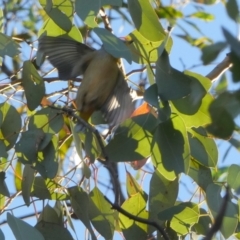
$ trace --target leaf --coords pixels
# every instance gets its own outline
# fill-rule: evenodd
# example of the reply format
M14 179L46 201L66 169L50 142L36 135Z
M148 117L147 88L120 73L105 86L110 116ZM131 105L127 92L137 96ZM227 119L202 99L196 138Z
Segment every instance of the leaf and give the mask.
M0 8L0 32L4 33L2 32L4 32L4 27L3 22L4 16L2 8ZM1 238L0 237L0 239L1 239Z
M66 228L62 226L56 225L56 224L42 221L40 223L39 221L35 227L39 232L41 232L44 237L44 239L49 239L68 240L73 240L73 238L67 228Z
M91 226L89 216L89 208L90 206L89 201L89 197L86 192L83 191L82 188L76 187L70 187L72 188L68 188L69 196L70 194L70 199L72 206L73 209L78 218L80 219L90 232L92 240L97 240L97 239Z
M131 16L136 28L140 33L143 36L147 39L154 42L157 42L164 39L165 35L164 29L161 25L155 12L149 1L141 0L129 0L128 3L128 8Z
M236 0L228 0L226 4L226 9L229 17L235 22L237 19L239 15L239 7Z
M203 97L201 105L198 110L194 115L190 115L185 113L183 113L183 110L184 108L186 112L187 110L186 106L181 109L182 112L180 112L177 108L176 109L174 104L171 104L172 111L173 113L177 113L183 120L187 128L203 126L207 124L211 123L211 117L209 111L209 107L210 105L213 101L213 97L208 93Z
M94 28L93 31L94 33L98 35L98 36L101 40L103 44L103 48L110 54L114 57L117 58L125 58L130 65L132 61L130 52L125 43L110 32L106 29L100 28Z
M234 233L238 223L238 209L237 205L230 201L228 201L226 211L225 211L222 223L220 230L223 235L226 239L228 238ZM214 184L211 184L207 187L206 196L207 203L214 218L216 218L217 215L221 208L223 200L220 194L221 192L221 186L218 185L213 183Z
M0 104L0 110L2 117L2 123L0 126L0 139L3 139L7 151L11 149L16 142L17 139L20 131L21 129L21 119L20 115L15 108L6 102Z
M43 236L38 230L31 226L27 223L13 216L9 213L7 213L7 221L16 239L17 240L24 240L29 239L40 240L44 240L44 238Z
M175 69L171 67L168 55L166 51L164 51L157 61L156 72L156 81L158 89L158 93L162 101L163 100L172 100L181 98L185 97L190 93L190 89L189 84L190 86L191 79L190 77ZM178 91L175 90L178 89Z
M6 173L2 171L1 173L0 171L0 194L6 196L10 198L10 194L7 186L5 182L5 180L6 176L5 178Z
M174 114L171 119L158 125L158 127L155 132L153 139L152 146L152 160L154 165L157 169L165 178L169 180L173 180L182 172L187 173L189 168L190 154L190 149L186 129L184 123L180 117Z
M140 160L147 157L151 155L151 146L150 144L152 140L152 132L157 125L157 119L151 114L143 114L145 115L140 115L131 119L128 119L121 124L117 129L114 135L114 137L105 148L110 161L118 162L133 161Z
M184 17L183 12L176 9L176 7L172 6L162 6L153 10L157 11L156 12L159 18L164 19L171 19L182 18Z
M215 141L211 138L203 136L199 134L195 131L193 129L189 129L189 142L190 146L191 156L202 165L208 167L216 167L218 160L218 150Z
M20 161L24 164L32 164L36 162L37 160L37 155L40 143L44 138L45 135L42 129L33 129L35 130L30 130L22 133L22 135L20 139L17 143L15 148L16 150L17 155Z
M129 34L126 38L129 42L126 46L130 49L133 61L140 64L145 64L154 63L157 61L158 57L158 50L159 46L163 43L164 39L156 41L151 41L146 38L139 33L136 29ZM166 49L169 53L170 51L173 43L171 37L167 42L166 47Z
M98 25L96 21L97 15L99 11L100 8L105 5L121 6L122 4L122 0L79 0L75 2L75 9L77 14L85 23L88 27L93 28L97 27Z
M73 10L73 5L71 1L69 0L55 0L54 2L46 0L39 0L40 3L48 15L55 24L62 29L67 32L68 32L71 30L72 26ZM49 7L49 2L51 2L51 4Z
M159 221L158 217L158 213L162 212L164 210L173 206L174 205L178 195L178 192L179 188L178 181L180 179L176 178L175 180L171 181L165 178L159 171L155 171L152 176L151 180L150 181L149 200L148 205L149 203L149 219L153 221Z
M90 201L89 214L91 221L95 229L106 239L113 239L113 236L115 228L115 223L114 212L112 209L111 205L105 200L104 196L100 190L96 187L95 186L91 192L90 192L89 196L91 199Z
M42 222L43 224L47 222L50 223L59 225L60 227L64 227L64 222L62 210L63 210L61 205L58 207L54 206L56 207L54 208L47 204L44 208L40 215L38 219L38 223ZM58 203L57 201L56 204Z
M13 57L19 54L20 53L19 48L20 47L19 44L14 41L11 37L7 36L4 34L0 32L0 56L3 57L6 55L10 57Z
M27 163L24 167L23 176L21 184L22 194L23 199L26 205L29 206L30 204L30 195L32 187L34 180L35 174L35 170L28 164Z
M212 222L210 217L206 211L206 210L201 208L199 209L200 211L200 215L198 223L196 223L193 227L193 228L199 236L200 235L206 235L209 230L209 226L211 226Z
M75 40L75 41L82 42L83 40L83 38L78 28L77 27L73 25L70 31L68 32L65 31L58 26L51 18L47 18L40 29L38 33L38 37L42 36L43 35L51 36L55 37L60 36L68 37ZM38 61L40 62L39 59Z
M170 222L170 226L173 230L177 232L178 235L183 235L188 234L191 228L194 224L198 222L199 218L199 210L198 205L190 202L182 202L159 213L158 216L160 220L169 220Z
M40 176L36 176L38 177L35 177L33 185L31 192L31 196L34 196L40 199L59 200L67 200L69 199L69 195L65 193L62 193L62 186L54 181L49 179L44 179Z
M55 134L59 132L62 128L64 124L64 122L62 114L60 114L58 110L53 109L49 107L45 107L38 111L33 115L30 117L28 126L29 130L33 130L37 128L38 129L42 129L44 133L51 133Z
M213 179L212 177L211 170L208 168L204 166L199 164L196 160L192 159L191 158L189 172L188 174L198 185L201 188L205 191L209 185L213 183Z
M226 74L225 73L221 75L219 80L218 80L217 84L214 89L214 90L217 94L218 95L226 91L228 87L228 81L226 77Z
M123 232L125 239L138 239L143 240L147 238L148 225L146 224L140 223L129 218L120 213L119 218L120 226ZM146 202L141 193L138 193L128 199L123 203L121 207L128 212L135 216L137 216L143 218L148 219L148 214L146 210L145 211L146 206Z
M226 42L219 42L212 44L208 46L203 47L202 50L202 54L201 59L205 65L207 65L211 62L215 60L221 51L223 51L226 46L227 46Z
M48 144L46 148L45 148L40 152L38 154L38 160L35 165L34 168L35 169L40 173L42 177L51 179L55 177L57 173L58 169L58 139L56 135L53 135L52 141Z
M0 139L0 158L7 158L8 156L8 152L7 154L5 143L4 145L4 140Z
M22 180L21 182L23 176L22 175L22 166L23 166L21 162L19 161L17 161L15 166L14 173L15 171L14 178L15 187L17 191L21 191L22 190L21 185Z
M45 87L44 82L40 75L38 73L31 61L29 60L30 61L25 61L23 64L23 74L22 78L23 78L22 84L25 91L25 93L27 101L28 108L32 111L40 105L41 101L45 94Z
M126 172L126 181L127 193L129 197L131 197L136 194L139 193L143 194L144 199L147 200L147 194L143 191L142 187L141 187L133 176L127 171Z
M206 12L204 11L198 11L194 13L187 16L188 17L197 18L201 20L203 20L209 22L215 19L214 15Z
M5 237L1 229L0 230L0 240L5 240Z
M228 171L227 182L231 188L232 188L238 192L240 189L240 184L238 180L240 175L240 166L236 165L237 164L233 164L229 167Z

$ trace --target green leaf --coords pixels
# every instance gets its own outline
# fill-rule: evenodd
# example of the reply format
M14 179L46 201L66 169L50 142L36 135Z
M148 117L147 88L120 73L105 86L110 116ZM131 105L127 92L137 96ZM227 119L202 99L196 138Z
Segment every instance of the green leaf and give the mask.
M35 130L30 130L22 133L21 135L22 135L20 139L17 143L15 148L17 155L19 159L22 163L27 164L25 163L31 164L35 163L37 160L37 153L41 142L44 138L45 135L42 129L33 129Z
M210 217L206 211L206 210L201 208L199 209L200 211L200 215L198 223L196 223L193 227L193 228L199 236L200 235L206 235L209 230L209 226L213 225L212 224L211 218Z
M58 26L52 19L48 18L47 18L43 24L43 25L40 29L38 33L39 38L42 35L52 36L54 37L61 36L68 37L75 40L79 42L82 42L83 40L83 38L79 30L76 26L73 25L70 31L68 32L65 31Z
M228 139L232 134L235 128L235 126L233 118L235 118L239 113L240 92L233 93L225 92L218 96L218 98L213 101L209 108L209 111L212 119L212 123L207 127L207 129L210 133L219 138Z
M144 194L143 195L145 200L146 199L147 201L147 194L143 191L142 187L141 187L133 176L127 171L126 172L126 183L127 193L129 197L130 197L138 193Z
M237 205L230 201L228 201L226 210L224 214L223 221L220 230L223 235L226 239L228 238L234 233L238 223L238 209ZM220 186L216 184L210 184L207 188L206 194L206 198L208 206L214 218L216 218L216 217L220 210L221 209L223 200L220 194L221 192L221 186Z
M213 183L213 179L212 177L211 170L208 168L204 166L199 164L198 162L191 158L189 171L188 175L200 186L198 187L202 188L205 192L208 186L209 185Z
M131 64L132 58L131 60L131 55L129 50L125 43L110 32L108 30L101 28L95 28L93 31L94 33L98 35L98 36L101 40L103 44L103 48L110 54L116 58L122 58L126 59L129 64Z
M6 55L12 57L13 57L19 54L20 53L19 48L20 47L18 43L16 43L11 37L4 35L6 34L0 33L0 56L3 57Z
M85 23L88 27L93 28L97 27L98 25L96 21L97 15L99 11L100 8L105 5L110 5L117 6L121 7L122 3L122 0L77 0L75 3L75 9L77 14Z
M67 200L69 199L69 195L65 193L62 193L62 186L52 180L48 179L44 179L40 176L36 176L38 177L35 177L33 185L31 192L31 196L34 196L40 199L59 200Z
M52 223L41 221L40 223L39 221L35 227L39 232L41 232L44 237L44 239L49 239L68 240L72 240L74 239L71 235L67 228L63 227L64 226L59 226L53 223Z
M187 131L191 134L187 135L189 136L189 140L191 155L194 159L204 166L209 167L216 167L218 159L218 150L215 141L211 138L198 134L197 132L192 129L190 129Z
M189 168L190 154L190 149L186 129L184 123L180 117L174 114L171 119L158 125L158 127L155 132L153 139L152 146L152 160L154 165L157 169L165 178L169 180L174 180L181 172L187 173Z
M190 83L190 94L187 96L183 98L175 100L172 100L172 103L177 110L181 113L188 115L193 115L197 113L202 103L202 100L204 96L205 96L207 92L206 91L202 85L196 78L192 78L192 80ZM210 82L209 79L208 82Z
M104 196L100 190L96 187L95 186L91 192L90 191L89 197L91 198L89 210L89 215L92 223L95 229L106 239L113 239L114 229L115 231L115 225L114 212L112 209L111 205L105 200Z
M0 8L0 32L2 32L3 34L4 30L4 24L3 26L4 23L3 22L4 16L2 8ZM0 239L1 239L1 238L0 237Z
M214 89L214 90L217 94L218 95L226 91L228 87L228 82L225 72L224 75L223 73L217 83L217 84Z
M28 108L32 111L37 107L40 105L41 101L45 94L45 87L44 82L40 75L38 73L31 61L29 60L30 61L25 61L23 65L23 74L22 78L23 78L22 84L25 91L25 93L27 101Z
M140 33L143 36L147 39L154 42L157 42L164 39L165 35L165 34L164 30L159 21L157 15L154 10L149 1L141 0L129 0L128 3L128 8L131 16L136 28Z
M143 240L147 238L148 225L146 224L140 223L129 218L120 213L119 218L120 226L126 239L138 239ZM148 212L145 210L146 206L146 202L141 193L138 193L128 199L123 203L121 207L128 212L135 216L137 216L143 218L148 219Z
M70 195L70 199L72 206L73 209L78 218L80 219L89 231L91 235L92 240L97 240L91 225L90 223L89 212L90 203L89 205L89 197L86 192L81 189L83 188L76 187L72 187L67 189Z
M59 203L57 206L59 207L54 206L56 207L54 208L47 204L44 208L40 215L38 219L38 222L46 222L56 224L62 227L64 226L63 211L62 207ZM56 204L58 203L60 202L56 202Z
M190 202L182 202L177 205L167 209L163 211L158 214L159 219L163 221L169 220L170 222L170 226L173 230L177 232L178 235L183 235L188 234L191 228L194 224L198 222L199 218L199 210L198 205Z
M14 177L14 181L15 187L17 191L21 191L22 190L21 185L21 179L23 178L22 173L22 166L23 166L21 162L19 161L17 161L15 166L14 173L15 171Z
M38 230L31 226L27 223L13 216L9 213L7 213L7 221L16 239L17 240L24 240L29 239L40 240L44 240L44 238L43 236Z
M191 78L183 73L171 67L168 55L166 51L164 51L157 61L156 72L156 81L158 89L158 93L162 101L163 100L172 100L182 98L187 96L190 92L190 86ZM178 91L175 90L178 89Z
M219 42L212 44L208 46L203 47L202 50L202 54L201 59L205 65L207 65L211 62L216 59L220 52L224 50L224 49L227 45L226 42Z
M30 195L32 187L34 180L35 174L35 170L28 164L27 163L24 167L23 176L21 184L22 194L23 199L26 205L29 206L30 204Z
M8 156L8 152L7 154L5 143L4 145L4 140L0 139L0 158L7 158Z
M35 165L34 168L35 169L40 173L42 177L51 179L55 177L57 173L58 169L58 137L55 135L53 135L52 141L40 152L38 154L38 160Z
M1 229L0 230L0 240L5 240L5 237Z
M102 150L99 144L99 142L95 134L89 129L85 129L85 131L84 132L80 132L78 133L81 139L84 144L84 149L86 154L89 158L92 163L98 158L103 158L106 156L102 156ZM104 142L101 138L101 140L104 146Z
M15 108L6 102L0 104L0 110L2 117L2 123L0 126L0 139L3 139L7 151L11 149L15 143L18 137L19 133L21 129L21 119L20 115Z
M236 0L228 0L226 4L226 9L229 16L234 22L236 21L239 15L239 8L238 4Z
M49 107L45 107L47 108L43 108L30 117L28 126L29 130L33 130L37 128L37 129L41 129L45 132L43 133L51 133L55 134L59 132L62 128L64 123L64 120L62 114L57 110L53 109Z
M208 93L203 97L201 105L196 113L193 115L186 114L182 112L178 111L178 110L173 103L171 106L172 110L173 113L177 113L183 120L187 128L203 126L207 124L211 123L211 117L209 111L209 107L213 100L213 97ZM187 106L185 106L186 108L182 105L183 108L180 110L183 111L182 109L187 112Z
M0 194L6 196L10 198L10 194L7 186L5 182L5 180L6 176L5 178L6 173L2 171L1 173L0 171Z
M152 132L157 125L157 119L151 114L144 114L125 121L118 127L115 133L113 138L106 147L106 151L110 161L118 162L133 161L140 160L147 157L151 155L151 150Z
M188 17L197 18L201 20L203 20L209 22L215 19L214 15L206 12L204 11L198 11L192 14L187 16Z
M239 177L240 175L240 166L236 165L237 164L233 164L229 167L228 171L227 182L231 188L232 188L237 191L239 191L240 189Z
M177 10L175 6L162 6L161 4L161 7L155 9L156 12L159 18L166 19L170 19L183 18L184 16L182 11Z
M158 50L159 46L163 43L164 39L156 41L151 41L146 38L140 34L137 30L135 30L129 34L126 38L131 43L127 44L127 46L130 50L132 55L132 60L137 63L142 64L150 63L154 63L157 61L158 57ZM166 45L166 49L169 53L170 51L173 43L171 38L170 37Z
M158 221L158 213L159 213L164 210L173 206L174 206L176 200L178 195L179 186L178 181L180 179L176 178L175 180L171 181L165 178L164 177L159 171L155 171L152 176L150 183L149 200L148 205L149 203L149 219L153 220Z

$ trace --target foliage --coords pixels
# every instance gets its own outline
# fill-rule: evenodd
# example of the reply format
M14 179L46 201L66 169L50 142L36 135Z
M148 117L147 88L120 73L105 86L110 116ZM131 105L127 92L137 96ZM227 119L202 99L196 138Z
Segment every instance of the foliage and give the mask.
M214 21L214 16L202 9L201 4L216 4L215 0L191 1L187 4L196 4L196 12L186 16L176 4L163 4L159 1L133 0L98 1L94 0L40 0L37 6L34 1L3 1L0 11L0 55L1 59L0 112L0 209L2 216L7 212L6 220L16 239L73 239L77 236L84 237L83 229L79 233L79 221L83 224L91 239L97 239L99 234L106 239L113 239L115 232L121 233L125 239L177 239L189 236L208 236L210 226L220 221L220 225L215 228L226 238L233 236L240 237L239 200L238 196L240 187L238 179L240 169L239 165L232 165L227 168L218 168L218 148L214 139L224 139L239 149L238 133L239 129L237 118L240 112L240 90L229 91L225 74L221 78L213 96L210 92L213 79L212 74L205 76L189 71L180 71L171 65L170 53L174 42L170 28L165 31L161 24L162 19L183 29L184 34L175 36L183 39L201 51L203 64L210 64L226 47L230 47L226 69L232 64L231 71L233 82L240 82L240 42L226 29L221 29L226 40L215 43L202 33L195 20ZM93 47L99 47L99 38L106 51L117 58L124 58L127 64L132 64L133 73L139 73L135 79L134 91L141 99L141 103L131 117L123 122L111 132L106 133L106 124L102 129L103 120L96 111L90 121L93 125L86 125L84 131L78 132L79 116L74 112L75 106L73 102L80 78L60 83L49 63L43 63L44 57L37 49L37 40L42 34L50 36L66 35L80 42L87 37L87 42ZM32 206L36 209L39 201L43 201L44 205L35 225L26 223L23 215L16 217L10 203L20 199L24 200L24 206L19 203L17 208L28 209ZM192 196L189 201L181 201L179 197L181 193L181 179L185 176L190 177L197 185L196 189L191 188ZM114 21L131 31L124 38L125 44L111 32L111 25ZM230 19L236 21L240 17L236 0L228 0L225 6ZM119 189L117 174L126 176L126 186ZM138 182L147 175L151 181L144 187ZM180 20L190 25L190 30L179 25ZM191 34L191 28L202 35L198 38ZM119 174L113 169L116 164L121 166ZM231 191L229 198L223 198L222 193ZM119 202L122 191L126 193L126 197ZM134 173L128 162L139 172ZM146 80L143 84L138 80L142 77ZM130 81L131 74L126 74L126 79ZM0 229L0 240L5 238ZM80 161L74 161L78 154ZM105 165L107 169L100 174ZM110 179L104 177L108 172ZM10 186L14 180L14 189ZM217 78L222 74L218 71ZM142 167L148 161L148 165ZM225 202L226 208L222 207Z

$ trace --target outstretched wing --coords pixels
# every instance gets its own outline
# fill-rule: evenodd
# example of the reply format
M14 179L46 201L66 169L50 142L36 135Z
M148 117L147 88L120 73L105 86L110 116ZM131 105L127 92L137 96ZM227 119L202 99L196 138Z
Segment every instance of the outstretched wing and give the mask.
M112 127L119 124L126 119L130 117L134 110L134 105L133 100L130 94L130 89L127 84L127 83L124 78L122 72L119 70L117 83L115 87L104 104L101 109L103 116L109 124Z
M65 80L83 74L87 67L88 62L85 62L81 65L79 63L84 56L95 51L95 50L83 44L73 40L62 37L56 37L44 36L39 39L39 50L49 57L48 58L52 65L58 69L59 77L60 79ZM78 70L79 71L75 71L74 68L76 65L80 65Z

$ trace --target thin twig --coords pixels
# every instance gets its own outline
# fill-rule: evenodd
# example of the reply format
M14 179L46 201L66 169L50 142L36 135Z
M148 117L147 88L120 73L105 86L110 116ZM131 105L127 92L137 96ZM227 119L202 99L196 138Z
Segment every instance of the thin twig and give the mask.
M223 199L223 202L219 212L218 213L215 219L215 221L211 228L210 228L208 233L206 235L204 239L205 240L211 240L216 232L219 230L220 230L222 223L225 212L228 204L229 198L229 187L226 188L226 193Z
M148 220L143 218L141 218L137 216L133 215L122 208L117 204L116 203L112 203L105 195L104 197L105 199L110 205L111 203L112 209L114 209L121 213L125 216L135 221L140 222L145 224L150 225L156 228L162 235L162 236L165 240L169 240L169 238L164 230L157 222Z

